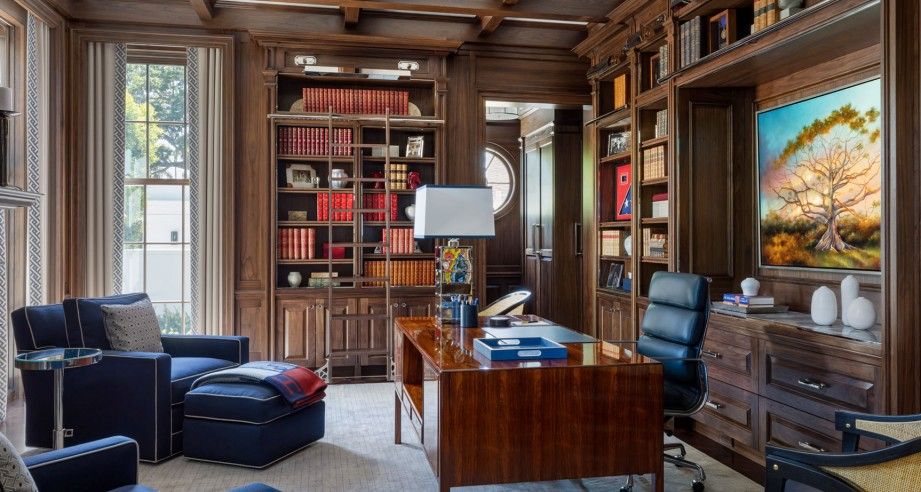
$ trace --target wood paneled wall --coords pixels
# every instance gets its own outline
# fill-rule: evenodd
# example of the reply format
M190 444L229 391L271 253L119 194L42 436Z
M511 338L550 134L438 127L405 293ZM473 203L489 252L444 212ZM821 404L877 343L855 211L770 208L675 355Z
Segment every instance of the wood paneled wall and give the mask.
M485 130L485 142L507 159L512 169L513 188L511 202L496 216L496 238L486 243L486 278L487 282L485 302L489 303L521 285L522 265L522 225L520 199L521 194L519 135L520 124L518 120L506 122L487 122Z

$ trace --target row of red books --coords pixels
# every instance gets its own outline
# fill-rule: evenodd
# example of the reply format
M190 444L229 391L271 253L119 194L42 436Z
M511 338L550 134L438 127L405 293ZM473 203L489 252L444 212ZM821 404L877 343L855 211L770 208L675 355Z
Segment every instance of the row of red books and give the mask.
M389 208L390 216L390 220L397 220L397 199L397 195L391 193L389 207L386 206L386 194L374 194L372 195L364 195L363 200L363 208L385 209ZM371 221L385 221L386 217L385 212L370 212L364 214L364 219Z
M391 254L409 254L415 252L414 232L414 228L392 228L389 235L387 229L382 230L382 243L389 245Z
M391 261L391 284L394 286L430 286L435 284L435 269L432 260L405 260L403 261ZM376 277L382 277L386 276L386 261L364 261L364 272L365 276ZM367 283L371 286L383 286L383 283Z
M315 253L316 231L312 228L279 228L278 233L277 245L279 259L315 259Z
M330 220L330 213L332 213L332 221L349 221L353 220L353 216L352 212L334 211L336 209L350 209L354 208L354 197L352 193L332 193L332 201L330 202L329 194L325 193L319 193L316 195L317 203L317 220L322 221Z
M304 112L326 112L331 108L333 112L351 114L384 114L389 107L390 114L403 115L409 115L409 95L407 91L387 90L356 89L314 88L303 88Z
M327 155L328 150L333 156L352 156L352 148L335 146L328 148L330 141L328 128L288 127L278 127L278 153L284 155ZM334 128L332 132L332 144L337 145L348 144L352 142L352 128Z

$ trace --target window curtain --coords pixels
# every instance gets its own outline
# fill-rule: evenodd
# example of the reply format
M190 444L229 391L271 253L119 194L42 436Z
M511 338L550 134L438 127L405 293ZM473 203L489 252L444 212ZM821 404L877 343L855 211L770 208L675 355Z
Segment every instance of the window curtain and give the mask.
M84 296L101 296L121 292L122 276L122 252L124 184L125 96L126 46L122 44L90 42L87 47L86 65L87 81L85 96L86 112L84 127L86 134L85 156L86 179L85 273Z
M223 52L220 48L188 48L187 72L188 77L190 201L191 257L191 302L194 328L196 333L215 335L223 334L225 305L226 271L225 259L227 255L224 245L224 201L225 195L223 170L224 154L223 73L224 69Z
M10 352L9 347L11 340L9 329L9 313L8 298L9 294L8 258L7 228L9 211L0 209L0 377L4 384L0 385L0 421L5 420L7 409L7 402L11 372Z
M26 63L26 107L24 112L26 141L25 156L27 189L43 195L38 204L28 209L26 227L27 240L26 257L27 264L26 287L26 300L28 305L38 305L47 303L47 242L48 212L45 198L48 192L48 176L49 164L48 145L50 140L49 127L50 111L49 107L50 91L50 31L48 25L29 12L27 24Z

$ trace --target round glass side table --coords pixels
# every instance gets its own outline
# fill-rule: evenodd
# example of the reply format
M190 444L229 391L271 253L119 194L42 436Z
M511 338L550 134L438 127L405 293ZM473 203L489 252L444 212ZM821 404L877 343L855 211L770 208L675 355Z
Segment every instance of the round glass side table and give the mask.
M69 437L73 435L73 429L64 429L63 424L63 405L62 401L63 387L63 371L67 369L91 365L99 361L102 357L102 350L90 348L55 348L25 353L17 355L15 359L15 367L25 371L53 371L53 399L54 422L53 437L54 449L60 449L64 447L64 437Z

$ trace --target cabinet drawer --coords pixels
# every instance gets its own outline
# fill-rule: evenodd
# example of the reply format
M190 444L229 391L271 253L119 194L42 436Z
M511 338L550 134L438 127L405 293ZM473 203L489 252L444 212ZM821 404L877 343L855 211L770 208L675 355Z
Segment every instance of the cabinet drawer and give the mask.
M709 379L709 397L707 405L699 412L693 416L694 419L712 428L721 434L723 444L732 445L740 444L752 449L757 449L757 416L758 395L713 379Z
M834 452L840 452L841 448L840 433L836 431L832 421L826 420L771 400L760 398L760 419L764 437L762 443L809 451ZM764 452L763 444L760 451Z
M873 365L775 343L763 341L761 348L761 394L767 397L819 416L830 421L834 420L834 410L843 408L872 413L878 412L878 401L877 390L880 378L880 369Z
M753 392L757 391L757 379L754 371L755 365L755 342L750 337L733 334L717 329L708 329L701 357L707 363L710 377L726 382Z

